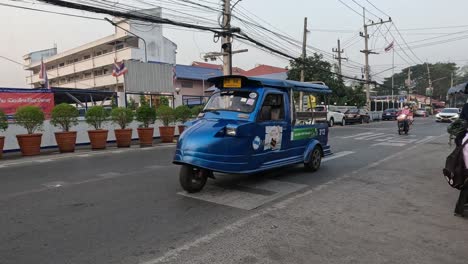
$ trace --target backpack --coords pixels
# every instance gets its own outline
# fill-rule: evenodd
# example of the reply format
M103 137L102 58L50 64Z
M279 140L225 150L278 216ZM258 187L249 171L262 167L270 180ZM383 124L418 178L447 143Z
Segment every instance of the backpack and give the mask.
M462 144L457 146L454 150L446 159L445 169L443 169L443 173L450 186L459 190L463 189L468 178L468 171L464 162L463 148L468 144L468 139L466 142Z

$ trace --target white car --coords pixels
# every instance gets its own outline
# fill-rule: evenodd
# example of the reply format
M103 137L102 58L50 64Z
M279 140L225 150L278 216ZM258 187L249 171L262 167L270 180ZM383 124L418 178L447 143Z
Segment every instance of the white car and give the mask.
M437 114L436 115L436 122L452 122L456 120L460 117L460 112L462 111L458 108L444 108Z
M323 105L319 105L315 107L314 111L318 112L322 112L327 111L327 122L329 125L329 127L333 127L335 124L339 124L343 126L344 126L346 122L345 119L345 115L337 110L336 111L332 111L329 106Z

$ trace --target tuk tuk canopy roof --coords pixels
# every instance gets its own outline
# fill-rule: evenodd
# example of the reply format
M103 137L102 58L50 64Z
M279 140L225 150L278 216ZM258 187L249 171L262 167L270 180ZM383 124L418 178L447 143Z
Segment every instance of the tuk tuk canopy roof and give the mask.
M262 78L250 77L233 75L229 76L225 76L215 77L207 80L212 83L217 87L223 89L223 83L224 79L229 78L242 78L243 86L260 87L270 87L282 89L290 89L294 91L310 92L319 93L330 93L332 92L330 88L324 85L313 83L302 82L289 80L282 80Z

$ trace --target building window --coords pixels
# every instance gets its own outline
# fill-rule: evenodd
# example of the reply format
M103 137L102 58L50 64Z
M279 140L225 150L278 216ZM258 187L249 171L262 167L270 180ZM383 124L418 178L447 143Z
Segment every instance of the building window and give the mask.
M91 59L89 58L92 56L88 55L85 55L84 57L83 55L83 60Z
M91 72L87 72L85 73L84 74L84 78L91 78L92 77L92 73Z
M101 51L98 52L97 53L96 51L95 56L99 56L103 54L102 53Z
M124 48L124 44L118 44L120 45L116 45L115 49L118 50L123 49Z
M74 63L75 61L75 63L79 61L78 57L77 59L76 57L73 61Z
M61 63L57 66L60 67L64 67L65 65L65 63Z
M181 81L181 87L184 88L193 88L193 82L191 81Z
M60 79L60 84L66 83L66 79L65 78L61 78L63 79Z
M102 53L103 54L105 54L109 52L107 50L103 50Z
M69 60L68 59L67 64L73 64L73 60Z
M106 75L108 74L109 70L110 69L103 69L103 74Z
M101 70L95 70L94 72L94 76L99 76L103 75L103 71Z

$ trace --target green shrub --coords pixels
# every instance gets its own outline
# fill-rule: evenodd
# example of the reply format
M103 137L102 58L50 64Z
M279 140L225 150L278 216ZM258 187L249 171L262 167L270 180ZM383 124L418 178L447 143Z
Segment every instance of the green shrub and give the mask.
M128 108L122 107L118 107L111 110L111 118L114 123L120 126L121 129L125 129L133 120L134 118L134 114L132 110Z
M197 105L199 106L195 106L191 108L192 116L192 117L196 117L201 113L204 108L204 105Z
M22 126L27 130L28 134L32 134L37 130L41 128L45 119L44 113L43 113L42 109L36 106L23 106L18 108L16 113L15 116L15 120L18 125Z
M175 115L176 120L181 122L184 123L188 121L192 116L192 114L191 110L188 106L184 105L180 105L174 109Z
M164 96L160 98L160 105L164 105L169 106L169 99L166 97Z
M156 119L156 112L154 108L146 104L139 107L136 112L136 119L137 121L142 123L141 127L148 128L150 124L154 124L154 123Z
M4 113L4 112L0 110L0 131L5 131L8 127L8 122L7 117Z
M98 130L102 129L102 125L107 121L109 116L109 112L102 106L92 106L87 110L85 118L87 123L93 127L97 130Z
M162 121L163 125L167 127L168 126L175 121L174 109L171 108L171 107L164 105L160 105L157 110L157 115L158 119Z
M55 106L52 111L51 116L51 124L62 129L62 131L67 132L69 131L71 127L78 124L78 120L79 112L75 107L66 103L62 103L60 104Z

